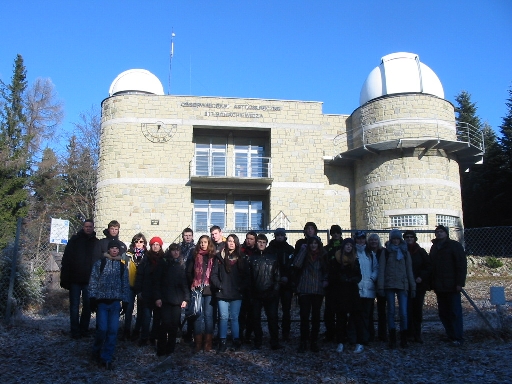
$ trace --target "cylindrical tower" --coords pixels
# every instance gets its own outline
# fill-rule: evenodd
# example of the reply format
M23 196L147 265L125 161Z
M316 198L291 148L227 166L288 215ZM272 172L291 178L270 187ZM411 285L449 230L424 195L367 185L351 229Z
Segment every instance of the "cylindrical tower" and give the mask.
M453 104L443 99L444 95L440 81L431 69L419 62L417 55L405 53L384 56L380 65L371 72L361 91L361 106L351 115L353 142L352 153L358 156L354 164L355 198L355 224L357 228L377 229L409 227L430 228L440 223L456 226L461 225L462 209L459 172L456 151L458 147Z

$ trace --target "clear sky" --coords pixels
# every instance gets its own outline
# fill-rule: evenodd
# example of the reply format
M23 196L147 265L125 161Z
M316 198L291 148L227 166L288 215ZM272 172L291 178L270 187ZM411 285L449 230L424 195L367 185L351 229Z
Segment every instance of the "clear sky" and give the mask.
M56 1L1 0L0 5L0 79L10 83L15 56L19 53L23 56L30 84L37 77L50 77L65 105L66 117L61 129L68 132L80 113L100 104L107 97L110 84L119 73L132 68L145 68L159 77L167 94L169 87L169 64L171 32L176 33L170 92L177 95L219 96L322 101L324 114L349 114L357 108L361 87L371 70L379 64L382 56L401 51L416 53L439 77L443 85L446 99L452 102L460 91L467 90L477 104L479 116L497 130L507 110L505 104L512 81L512 0L477 1L463 0L324 1L320 0L242 0L234 1L108 0Z

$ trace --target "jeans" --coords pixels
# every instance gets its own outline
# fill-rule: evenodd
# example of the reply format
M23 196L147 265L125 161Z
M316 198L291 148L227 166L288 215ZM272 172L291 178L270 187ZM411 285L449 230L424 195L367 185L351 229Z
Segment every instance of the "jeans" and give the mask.
M227 335L227 331L228 319L229 318L231 322L231 331L233 339L239 339L239 324L238 319L242 300L225 301L218 299L218 307L220 315L219 332L221 339L225 339Z
M214 315L213 307L211 304L212 296L203 296L202 301L202 310L201 314L197 319L194 325L194 335L207 334L213 334L214 326L214 322L213 313Z
M115 349L119 324L120 303L118 300L111 303L107 303L99 302L98 305L96 319L97 327L95 341L93 347L93 354L100 357L103 362L112 362L113 354Z
M400 322L400 331L406 331L408 326L407 317L407 302L408 300L407 291L399 289L386 289L385 292L387 302L388 318L388 326L390 331L396 329L395 322L395 293L398 299Z
M300 314L300 337L301 341L308 341L309 338L312 342L317 342L320 326L320 313L324 295L314 294L302 294L299 296ZM311 313L311 332L309 326L309 319Z
M124 331L126 333L130 333L133 314L135 301L135 294L134 290L130 288L130 290L129 299L126 311L124 315L125 316Z
M141 316L141 327L140 336L141 340L145 340L149 339L150 335L150 327L151 323L152 315L153 312L151 308L143 306L141 302L140 309L142 315ZM136 326L139 321L139 315L137 315L137 319ZM137 313L139 313L139 308L138 306Z
M278 310L279 298L277 295L278 294L263 298L252 298L252 315L253 313L252 323L255 335L255 345L261 345L263 336L263 332L261 322L261 309L264 308L267 319L271 345L274 345L278 343Z
M71 284L69 291L69 301L70 319L71 335L74 337L79 337L88 331L91 315L88 284ZM81 315L79 315L80 297L82 295L82 310Z
M437 297L439 317L445 329L447 335L450 339L462 342L463 340L463 321L461 301L461 292L435 292Z

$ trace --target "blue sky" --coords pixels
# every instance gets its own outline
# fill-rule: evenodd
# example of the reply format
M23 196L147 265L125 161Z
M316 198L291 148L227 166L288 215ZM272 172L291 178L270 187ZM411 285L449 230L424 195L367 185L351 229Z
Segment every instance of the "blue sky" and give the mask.
M3 0L0 4L2 19L0 26L0 79L9 83L16 54L23 55L30 84L37 77L50 77L65 105L66 118L60 130L68 132L80 113L100 104L108 95L110 84L119 73L132 68L144 68L157 75L168 92L170 42L172 29L176 33L170 93L177 95L222 96L323 101L323 113L349 114L358 107L359 92L370 71L380 63L381 57L390 53L404 51L418 54L421 61L434 70L444 86L445 98L452 102L460 90L467 90L477 104L479 116L497 130L506 112L505 104L512 81L512 0L479 1L421 0L400 1L355 1L287 0L191 1L113 0L51 1Z

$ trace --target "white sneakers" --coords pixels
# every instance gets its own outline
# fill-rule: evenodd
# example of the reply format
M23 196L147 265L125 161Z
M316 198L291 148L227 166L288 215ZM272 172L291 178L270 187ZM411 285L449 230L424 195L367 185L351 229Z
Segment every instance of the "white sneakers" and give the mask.
M360 344L356 344L356 346L354 352L355 353L362 353L364 350L364 346Z
M338 345L338 346L336 350L337 353L342 353L344 349L344 345L341 343L339 344Z

